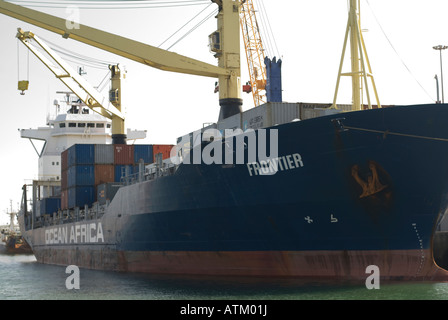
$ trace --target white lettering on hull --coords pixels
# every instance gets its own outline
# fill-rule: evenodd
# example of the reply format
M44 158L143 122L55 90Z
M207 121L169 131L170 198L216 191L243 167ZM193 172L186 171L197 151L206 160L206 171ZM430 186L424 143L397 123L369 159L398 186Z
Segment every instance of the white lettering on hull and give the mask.
M104 243L104 236L101 222L97 223L93 222L93 223L78 224L70 226L60 226L52 228L47 228L45 231L45 244L49 245L56 244L68 244L97 243L101 242Z
M297 153L293 154L264 160L257 162L247 163L247 168L250 176L263 175L268 175L275 174L279 170L281 171L290 170L303 167L304 165L301 155Z

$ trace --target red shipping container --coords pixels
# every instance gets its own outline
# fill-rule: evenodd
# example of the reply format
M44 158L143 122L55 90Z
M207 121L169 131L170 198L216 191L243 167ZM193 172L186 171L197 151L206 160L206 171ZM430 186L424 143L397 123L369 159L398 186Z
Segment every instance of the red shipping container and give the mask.
M68 189L66 190L62 190L61 195L61 209L63 210L68 209Z
M61 170L63 171L68 169L68 149L64 151L61 154Z
M110 182L114 182L114 176L115 172L114 168L115 166L111 164L96 164L95 167L95 186L97 186L104 183Z
M162 156L163 160L170 158L170 154L172 149L174 146L175 145L158 145L154 144L153 147L153 151L154 163L156 158L156 154L161 153L162 153Z
M130 165L134 163L134 146L132 145L131 145L118 144L114 145L114 164L119 165Z
M61 174L61 190L67 190L68 188L68 169L62 169Z

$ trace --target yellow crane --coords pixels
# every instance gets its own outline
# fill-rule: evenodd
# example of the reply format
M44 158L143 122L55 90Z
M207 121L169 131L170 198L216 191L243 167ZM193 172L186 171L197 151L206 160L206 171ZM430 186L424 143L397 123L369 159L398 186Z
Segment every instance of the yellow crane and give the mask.
M266 101L266 95L265 91L267 78L266 73L266 68L264 62L264 50L259 28L252 0L241 0L241 8L240 21L247 61L250 79L250 87L253 97L255 106L259 106Z
M121 89L124 73L118 65L110 66L111 72L111 88L109 98L105 97L99 92L80 75L45 43L38 36L31 32L26 32L19 28L16 36L20 42L26 46L48 69L91 109L107 118L112 119L112 136L115 144L125 144L125 138L122 134L125 129L125 118L122 109L121 99L122 89Z
M61 35L66 39L70 38L127 58L152 67L167 71L218 78L219 84L219 102L221 106L219 120L226 118L242 111L240 59L240 45L239 22L240 6L238 1L228 0L211 0L219 6L219 12L217 16L217 31L209 36L212 50L218 59L218 66L213 65L168 51L117 35L80 24L75 27L64 19L0 0L0 13L37 26ZM119 128L120 132L114 132L124 136L124 129Z

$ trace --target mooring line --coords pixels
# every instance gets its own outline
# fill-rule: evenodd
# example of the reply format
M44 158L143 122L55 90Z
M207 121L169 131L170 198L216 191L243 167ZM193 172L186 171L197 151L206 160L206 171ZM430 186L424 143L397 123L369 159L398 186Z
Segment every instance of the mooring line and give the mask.
M391 135L402 136L406 137L423 139L430 140L441 141L448 142L448 138L441 138L422 136L410 134L399 133L395 132L385 131L370 129L360 128L343 125L343 128L346 129L362 131L368 132L379 133L387 135Z

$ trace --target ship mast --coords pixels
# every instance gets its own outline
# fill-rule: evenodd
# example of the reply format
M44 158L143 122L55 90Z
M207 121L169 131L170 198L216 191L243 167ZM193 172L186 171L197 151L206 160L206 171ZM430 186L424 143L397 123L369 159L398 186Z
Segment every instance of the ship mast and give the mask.
M361 102L361 98L364 86L369 109L372 108L368 83L368 78L370 78L378 107L379 109L381 107L378 96L375 83L362 34L360 26L360 21L359 0L350 0L350 6L346 31L341 59L338 74L336 86L332 108L337 108L336 102L341 76L352 76L352 110L354 111L363 109ZM342 72L343 63L349 35L350 35L351 63L351 72L343 73Z

